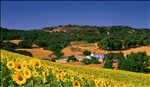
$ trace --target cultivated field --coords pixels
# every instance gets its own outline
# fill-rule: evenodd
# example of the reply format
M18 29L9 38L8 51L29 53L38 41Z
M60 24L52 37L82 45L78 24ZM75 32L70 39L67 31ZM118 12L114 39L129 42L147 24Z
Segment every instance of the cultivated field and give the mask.
M8 42L8 41L12 42L16 44L18 44L19 41L23 41L21 40L5 40L2 42Z
M72 62L64 63L66 62L61 62L61 64L66 64L78 66L90 67L99 68L103 68L104 64L105 63L97 64L92 64L86 65L80 62ZM118 63L113 63L113 66L116 71L118 68L117 69Z
M32 53L33 57L42 58L50 58L49 55L52 54L52 51L45 50L42 48L36 48L28 49L22 48L20 49L21 48L15 50L24 50L28 51Z
M150 74L146 74L140 73L131 72L120 70L105 69L99 68L85 67L69 65L62 64L58 63L54 63L46 60L42 60L35 58L22 55L15 53L10 52L2 50L1 51L1 62L2 68L1 72L2 76L2 83L1 81L2 87L18 87L19 85L25 87L32 87L30 86L39 87L43 87L41 86L48 87L121 87L119 86L126 87L149 87L150 85ZM19 68L14 66L20 66ZM28 73L24 73L24 72L26 72ZM16 73L13 72L18 72Z
M49 55L53 53L51 52L53 51L45 50L43 48L36 46L38 45L33 44L32 47L34 47L30 49L20 48L16 48L16 50L24 50L28 51L32 53L33 57L40 58L50 58ZM9 41L14 43L17 44L18 44L19 41L22 41L20 40L6 40L3 42L5 42Z
M62 51L63 51L65 56L67 56L77 54L82 54L82 52L83 51L86 50L88 50L92 52L100 53L104 53L105 54L109 52L120 52L118 51L110 51L102 50L98 48L97 43L92 44L88 45L88 44L84 42L80 43L72 42L71 45L73 46L69 46L63 49ZM150 54L150 47L146 46L141 46L141 47L126 49L128 50L119 50L124 53L125 57L128 53L129 55L133 50L133 52L146 51L149 56ZM80 50L83 50L80 52L74 52L69 49L72 47L77 47L82 49Z

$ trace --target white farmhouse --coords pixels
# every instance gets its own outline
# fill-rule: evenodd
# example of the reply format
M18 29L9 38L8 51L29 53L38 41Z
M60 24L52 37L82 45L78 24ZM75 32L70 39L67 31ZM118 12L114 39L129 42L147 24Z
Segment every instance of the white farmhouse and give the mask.
M92 57L96 57L100 62L103 62L104 54L98 53L92 53L91 55Z

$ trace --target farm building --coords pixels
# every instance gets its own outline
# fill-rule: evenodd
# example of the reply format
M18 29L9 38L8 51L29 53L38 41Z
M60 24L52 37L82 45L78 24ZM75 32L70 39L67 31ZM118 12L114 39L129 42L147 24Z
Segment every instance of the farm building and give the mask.
M58 62L67 62L68 56L64 56L60 59L55 61Z
M92 57L96 57L100 62L103 62L104 54L98 53L92 53L91 55Z
M93 53L89 56L85 56L82 54L75 55L75 59L76 57L78 61L82 61L83 58L91 59L91 57L95 57L101 62L103 62L104 54L98 53Z
M81 62L83 58L85 58L87 57L82 54L78 54L74 56L76 57L74 58L78 58L76 59Z

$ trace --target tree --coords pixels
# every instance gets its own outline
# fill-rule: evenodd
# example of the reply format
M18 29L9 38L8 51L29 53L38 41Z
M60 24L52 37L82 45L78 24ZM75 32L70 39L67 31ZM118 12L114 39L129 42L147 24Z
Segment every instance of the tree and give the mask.
M53 52L53 54L57 56L57 59L61 58L64 54L62 51L61 53L62 49L60 48L56 48Z
M114 50L118 50L122 48L122 42L119 40L115 39L110 42L113 42L113 46L111 47L115 47L111 49Z
M105 54L104 57L104 61L111 60L113 60L113 53L107 53L109 54Z
M2 42L1 46L2 44L2 49L4 47L9 48L13 48L17 47L17 45L11 42Z
M105 38L103 39L97 43L98 47L101 49L108 50L109 43L109 39Z
M15 53L17 53L28 56L33 57L32 53L28 52L30 51L22 50L16 50Z
M83 55L87 56L90 55L91 55L91 51L85 50L83 51Z
M113 53L107 53L109 54L105 54L104 57L104 68L112 68L113 60Z
M84 58L82 59L82 63L87 64L91 64L92 63L90 59Z
M122 65L125 59L124 54L121 52L117 54L117 58L115 58L119 60L118 64L118 68L120 68Z
M56 62L56 59L54 58L51 59L52 62Z
M69 56L67 60L68 62L73 61L73 62L78 60L74 57L74 55L71 56Z
M124 47L126 48L131 46L132 44L131 40L126 38L124 38L123 43Z
M122 63L121 66L119 66L121 70L131 71L130 70L130 61L125 59Z
M95 64L99 64L100 63L98 59L95 57L91 57L91 62Z
M46 45L46 41L42 40L39 40L34 43L40 47L46 47L47 43Z
M18 43L18 47L23 48L31 48L32 46L32 42L28 41L19 41Z
M2 42L1 46L3 46L1 48L5 50L7 50L13 52L15 51L15 47L17 47L17 45L11 42Z
M122 64L119 65L120 69L129 71L138 72L148 72L149 71L148 67L150 66L150 56L147 55L145 51L144 52L140 52L136 53L132 52L128 55L127 55L125 60L124 58L124 62L123 60Z
M99 41L97 45L98 45L100 49L109 50L118 50L122 48L122 41L114 38L112 37L108 38L105 38L100 41Z
M113 62L112 60L107 60L106 62L105 60L104 67L105 68L111 68L112 70L112 66Z

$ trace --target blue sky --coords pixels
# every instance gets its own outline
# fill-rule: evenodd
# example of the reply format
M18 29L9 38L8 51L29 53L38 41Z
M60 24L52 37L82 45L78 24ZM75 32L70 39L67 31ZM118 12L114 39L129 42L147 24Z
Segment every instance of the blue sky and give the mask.
M80 25L103 26L124 25L125 25L137 28L150 28L150 16L149 18L150 12L150 2L146 1L2 1L1 4L1 26L10 29L40 29L44 27L53 26L63 25L72 24Z

